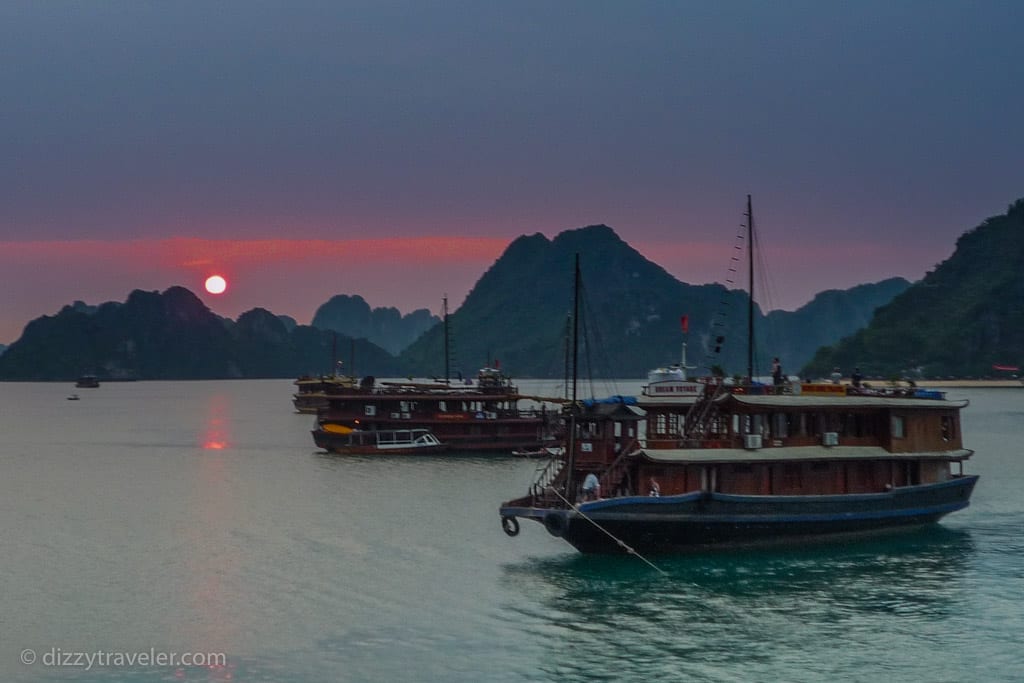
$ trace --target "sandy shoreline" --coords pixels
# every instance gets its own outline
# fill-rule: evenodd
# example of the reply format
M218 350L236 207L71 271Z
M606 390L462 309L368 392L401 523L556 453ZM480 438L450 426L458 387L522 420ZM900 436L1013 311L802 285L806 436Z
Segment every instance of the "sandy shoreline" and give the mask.
M1011 379L962 379L952 380L919 380L915 382L918 387L935 388L1024 388L1024 384L1021 380ZM870 384L877 386L884 384L877 381L869 381Z

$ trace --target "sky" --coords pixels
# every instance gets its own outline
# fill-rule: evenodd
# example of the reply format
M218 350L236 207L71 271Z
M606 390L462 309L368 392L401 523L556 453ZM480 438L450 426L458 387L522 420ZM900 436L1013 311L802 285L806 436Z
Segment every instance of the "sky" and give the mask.
M258 306L308 324L317 307L336 294L360 295L372 306L439 311L445 295L454 309L513 239L525 234L547 235L601 222L684 283L723 282L749 192L769 273L763 308L794 310L819 292L899 276L915 281L953 253L957 237L1024 196L1024 62L1019 51L1024 2L934 0L832 2L462 1L104 1L75 3L5 0L0 15L0 344L15 341L27 322L74 302L124 301L131 291L187 286L219 315L233 317ZM225 294L206 294L201 283L213 272L228 278Z

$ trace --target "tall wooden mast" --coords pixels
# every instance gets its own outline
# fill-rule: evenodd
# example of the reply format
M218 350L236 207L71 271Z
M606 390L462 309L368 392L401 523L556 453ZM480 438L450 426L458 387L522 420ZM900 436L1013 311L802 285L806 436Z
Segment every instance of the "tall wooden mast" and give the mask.
M748 343L747 366L747 376L748 382L752 383L754 378L754 349L755 345L754 326L754 224L751 195L747 194L747 241L748 263L749 292L748 307Z

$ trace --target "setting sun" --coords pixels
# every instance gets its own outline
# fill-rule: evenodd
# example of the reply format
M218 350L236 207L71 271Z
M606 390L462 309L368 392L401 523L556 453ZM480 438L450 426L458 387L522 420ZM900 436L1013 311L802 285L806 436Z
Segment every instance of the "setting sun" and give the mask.
M218 294L222 293L226 290L227 284L226 279L219 275L213 275L206 279L205 284L206 291L212 294Z

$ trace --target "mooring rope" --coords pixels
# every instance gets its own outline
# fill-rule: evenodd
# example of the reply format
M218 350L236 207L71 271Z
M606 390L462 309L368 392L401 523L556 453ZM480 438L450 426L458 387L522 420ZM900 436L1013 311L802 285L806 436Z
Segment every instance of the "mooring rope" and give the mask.
M547 488L568 505L570 509L574 509L582 517L613 540L629 554L633 555L640 559L652 568L664 576L669 574L657 566L623 541L614 535L576 507L557 490L550 486Z

